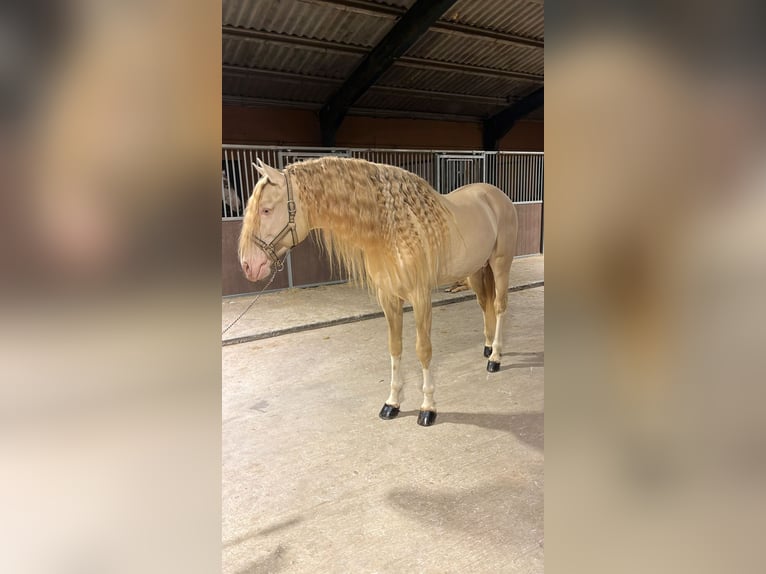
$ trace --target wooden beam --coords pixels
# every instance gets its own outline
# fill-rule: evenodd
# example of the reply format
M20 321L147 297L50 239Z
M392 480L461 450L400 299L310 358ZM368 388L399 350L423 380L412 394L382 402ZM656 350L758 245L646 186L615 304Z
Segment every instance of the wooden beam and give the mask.
M412 6L391 29L388 33L369 53L343 84L329 99L319 112L322 145L333 146L337 129L351 106L367 91L393 63L396 59L404 54L431 25L448 9L455 4L456 0L417 0Z
M543 105L544 99L544 88L542 87L513 104L509 107L495 114L483 122L483 146L485 150L490 151L497 150L499 141L502 137L506 135L517 121Z

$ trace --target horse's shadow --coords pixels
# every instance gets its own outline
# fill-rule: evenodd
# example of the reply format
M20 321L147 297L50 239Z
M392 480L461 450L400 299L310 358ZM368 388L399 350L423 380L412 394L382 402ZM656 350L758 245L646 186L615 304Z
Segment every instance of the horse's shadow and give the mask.
M544 412L510 413L469 413L443 412L439 411L437 417L436 425L445 424L468 425L494 430L498 430L512 433L521 441L541 451L544 451ZM417 417L420 412L416 410L402 411L399 416L408 416Z
M513 369L537 367L544 367L544 352L540 351L541 352L519 352L503 353L501 357L520 357L521 362L513 362L509 364L501 365L500 370L501 371L509 369Z
M509 557L513 563L521 559L528 553L541 551L543 543L543 496L541 486L534 477L515 478L504 477L475 485L472 489L450 488L436 488L432 486L399 487L389 490L386 495L386 504L399 513L427 527L439 530L454 530L496 547L507 548L511 540L526 539L523 550L514 557Z

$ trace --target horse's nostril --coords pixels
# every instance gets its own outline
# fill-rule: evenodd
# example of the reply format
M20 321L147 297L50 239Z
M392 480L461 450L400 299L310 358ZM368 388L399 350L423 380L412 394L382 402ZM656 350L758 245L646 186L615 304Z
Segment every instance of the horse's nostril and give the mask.
M243 271L247 274L249 271L250 267L248 263L243 261L242 264Z

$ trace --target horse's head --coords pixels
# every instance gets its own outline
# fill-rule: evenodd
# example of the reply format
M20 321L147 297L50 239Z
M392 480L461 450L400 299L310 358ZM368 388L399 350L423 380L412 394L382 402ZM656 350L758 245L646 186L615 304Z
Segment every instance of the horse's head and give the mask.
M292 205L288 207L288 183L284 173L263 163L259 158L257 165L253 164L261 177L255 186L245 210L239 241L239 259L245 276L251 281L258 281L268 276L273 266L296 244L303 238L298 238L295 217L295 197L292 197ZM290 207L294 217L290 218Z

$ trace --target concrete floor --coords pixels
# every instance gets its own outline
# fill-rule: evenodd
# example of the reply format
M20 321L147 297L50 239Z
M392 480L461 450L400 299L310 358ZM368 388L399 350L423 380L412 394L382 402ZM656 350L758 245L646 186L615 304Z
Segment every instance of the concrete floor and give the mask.
M413 314L405 313L402 368L406 386L400 417L386 422L376 416L388 393L389 371L385 319L377 318L236 344L223 347L223 570L227 573L360 573L393 572L421 573L543 572L543 286L509 294L510 321L501 371L489 376L484 367L481 313L475 301L457 302L435 308L432 333L438 417L435 426L424 428L416 425L421 379L415 352ZM280 315L285 322L295 321L302 308L303 322L353 311L345 302L368 298L346 285L265 295L250 312L263 332L275 329ZM522 269L527 283L542 279L543 257L521 259L513 264L512 284L521 284L517 276ZM237 325L237 337L257 331ZM245 305L242 298L225 300Z

